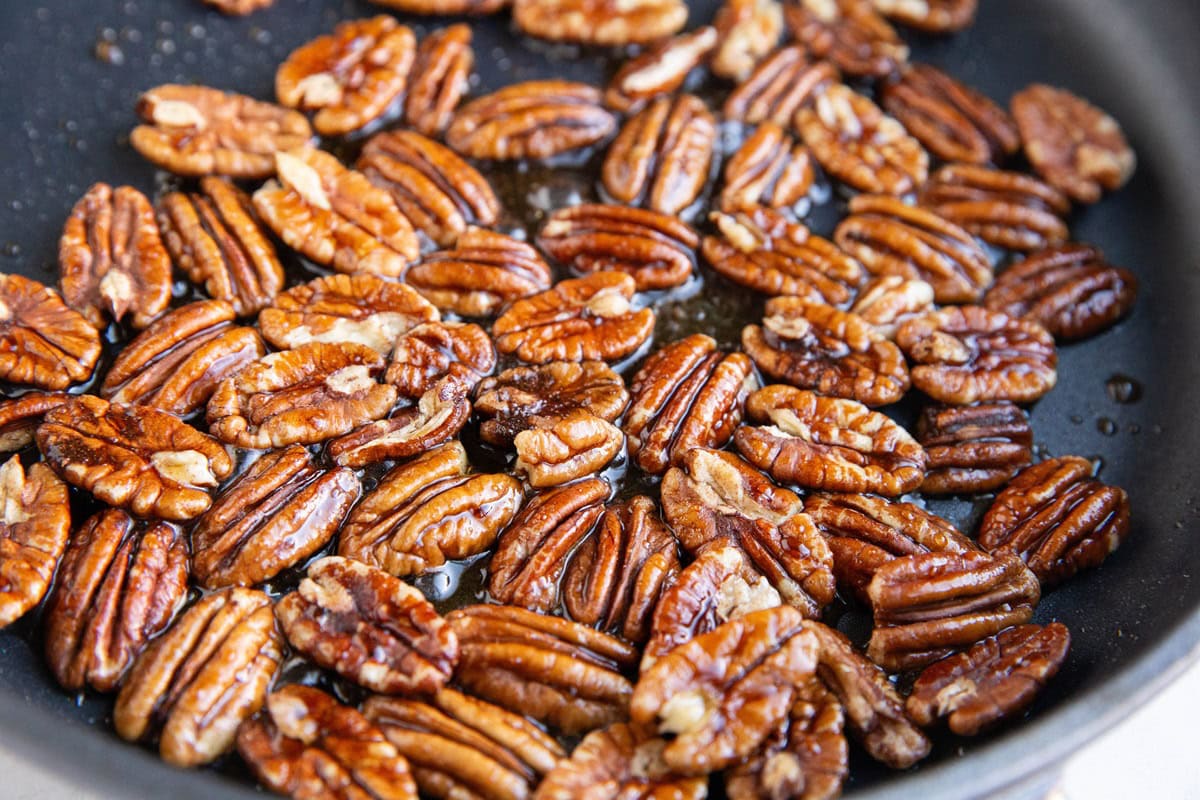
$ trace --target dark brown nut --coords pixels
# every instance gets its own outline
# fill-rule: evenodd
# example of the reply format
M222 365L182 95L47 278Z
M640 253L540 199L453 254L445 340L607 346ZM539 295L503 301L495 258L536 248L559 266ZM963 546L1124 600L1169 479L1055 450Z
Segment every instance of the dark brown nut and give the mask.
M487 332L476 324L437 321L420 324L403 334L397 339L385 377L387 382L398 387L400 397L417 400L445 378L456 380L470 393L481 380L492 373L496 364L496 351Z
M784 26L783 6L776 0L725 0L716 13L714 21L718 36L718 44L710 60L710 68L715 75L737 81L745 80L761 60L774 50L782 35Z
M471 101L457 111L446 133L446 141L453 149L468 157L494 160L543 159L595 144L609 136L616 127L616 119L601 106L599 90L585 84L558 80L520 82Z
M144 194L130 186L113 187L98 182L76 203L65 224L59 243L60 281L64 302L85 316L92 325L103 328L107 316L118 322L128 316L134 328L144 328L167 307L171 298L171 260L163 243L151 204Z
M291 350L269 354L220 384L210 399L207 410L209 430L222 441L249 449L271 449L296 443L311 444L337 437L367 422L385 417L397 399L396 387L375 381L384 369L384 357L363 344L312 342Z
M746 396L759 385L751 361L743 353L722 353L712 338L703 334L694 334L661 349L648 358L633 379L631 387L632 402L621 426L629 438L629 452L634 463L648 474L660 474L672 465L678 465L694 447L720 448L727 444L741 420Z
M405 122L418 133L430 137L440 136L448 125L463 95L469 87L469 80L474 62L474 53L471 45L472 33L469 26L459 23L436 30L424 37L419 45L409 78L409 84L404 107Z
M882 413L872 411L856 401L822 396L789 386L771 385L749 395L746 406L748 417L761 425L739 427L734 439L738 450L750 463L765 471L777 480L810 489L869 493L896 496L915 490L924 479L926 458L922 447L899 425Z
M869 324L878 333L886 339L893 340L900 325L910 319L923 315L934 308L934 289L923 280L908 279L898 275L881 275L870 280L863 288L850 310Z
M662 751L667 744L663 739L654 737L648 727L617 723L587 735L573 751L570 758L562 760L544 779L533 796L533 800L573 800L585 796L594 800L620 800L624 798L659 798L675 800L704 800L707 796L707 780L703 777L686 778L674 775L662 760Z
M578 408L613 423L628 406L629 396L622 378L601 361L554 361L538 366L518 366L479 383L474 409L483 419L479 433L484 441L499 446L510 446L517 433L532 426L535 418L548 418L565 416Z
M630 716L634 723L652 725L660 733L672 737L661 752L666 766L680 774L703 775L740 762L753 754L786 719L797 690L814 674L818 653L818 640L805 626L803 614L788 605L749 613L683 644L659 658L639 678L630 705Z
M977 551L958 553L948 552L920 553L899 557L878 566L866 590L874 613L875 625L867 649L867 656L887 670L900 671L922 667L1011 626L1028 622L1040 598L1038 579L1017 557L1005 552L990 554Z
M432 694L445 685L453 671L459 651L457 638L449 625L417 589L375 567L337 556L329 556L311 564L296 590L284 596L275 607L276 616L291 646L318 664L370 690L386 694Z
M820 302L812 302L793 297L777 297L767 301L763 326L751 325L742 330L742 347L760 369L772 378L823 394L855 400L869 406L886 405L899 400L909 388L910 380L904 357L897 346L881 336L863 319Z
M1015 123L1006 111L981 92L958 81L935 67L925 64L912 64L884 87L882 93L882 106L902 124L930 153L944 161L978 164L997 163L1018 150L1021 141Z
M444 687L427 702L378 695L370 697L363 706L363 713L382 730L387 738L409 762L422 794L440 800L456 800L460 798L495 798L499 800L528 800L543 775L552 770L566 755L555 739L524 717L492 704Z
M963 736L971 736L1005 719L1015 716L1032 703L1037 694L1057 673L1068 653L1070 642L1069 630L1062 623L1054 622L1045 626L1031 625L1016 626L978 643L968 651L950 656L927 667L916 680L906 705L909 715L919 724L928 726L945 717L952 732Z
M315 113L312 125L320 135L328 137L344 135L360 129L384 115L405 90L416 47L416 40L412 31L388 15L380 15L369 19L347 20L337 25L332 34L320 36L294 50L279 67L275 76L275 93L281 105Z
M1065 195L1034 177L1020 173L994 169L986 166L967 164L948 164L937 170L921 190L918 198L920 204L981 239L996 246L1018 251L1035 251L1063 243L1068 239L1069 231L1063 219L1070 210L1070 202Z
M67 487L45 464L35 463L25 470L15 454L0 469L0 557L0 629L9 625L39 603L47 591L70 535L70 511Z
M627 121L609 147L600 173L604 191L618 202L641 206L670 215L677 215L688 210L695 204L708 182L717 132L715 118L701 99L692 94L681 94L674 98L657 98Z
M734 454L696 447L684 456L682 465L668 470L661 484L661 498L665 518L684 547L693 554L715 542L737 545L747 557L741 576L749 586L756 584L760 575L765 576L786 602L796 607L808 617L814 617L834 599L836 587L832 571L833 561L827 543L803 509L799 496L778 486Z
M1014 553L1025 561L1045 587L1065 581L1081 570L1096 567L1125 540L1130 530L1130 502L1124 489L1104 484L1095 478L1093 464L1085 458L1069 456L1048 460L1024 469L999 493L980 524L979 543L995 553Z
M911 373L914 386L940 402L961 405L984 401L1006 400L1019 403L1035 401L1052 389L1056 382L1057 355L1052 335L1037 323L976 306L961 306L942 309L906 322L898 331L896 341L913 362Z
M1131 311L1137 295L1137 279L1130 271L1108 264L1099 248L1081 244L1068 245L1038 252L1007 269L985 296L983 302L987 308L1039 323L1058 339L1070 340L1089 337L1106 329Z
M252 315L271 302L285 284L284 271L273 246L255 213L249 197L229 180L207 176L200 181L200 193L170 192L161 199L158 217L164 241L175 262L193 282L201 285L210 297L229 302L239 315Z
M398 130L380 133L368 140L357 163L358 168L376 185L388 191L399 208L415 227L441 246L450 247L473 225L493 225L497 220L501 208L492 189L482 175L450 149L415 132Z
M258 322L264 338L275 347L283 350L292 349L311 342L341 343L348 342L366 346L382 354L390 353L398 337L419 324L439 320L439 312L410 286L386 280L368 273L351 275L327 275L294 287L282 293L259 315Z
M264 222L288 245L316 263L347 273L368 272L388 277L399 277L406 266L419 256L418 240L411 224L386 191L373 185L363 174L346 168L333 155L308 147L275 153L279 179L269 181L253 194L253 203Z
M262 455L217 498L211 508L198 521L191 534L194 554L191 572L199 585L209 590L231 585L250 586L268 581L285 569L302 562L326 546L361 494L361 486L355 474L347 468L319 469L306 449L295 445Z
M550 268L532 246L507 235L470 225L458 238L453 248L432 253L408 270L404 280L440 310L468 317L488 317L514 301L549 289L553 280Z
M838 71L826 61L810 63L803 47L796 45L786 45L762 60L750 75L736 86L727 97L723 110L724 117L752 124L770 122L785 128L791 126L796 113L802 106L812 101L816 94L827 84L838 81Z
M0 273L0 380L50 390L62 390L91 376L101 350L99 333L85 317L68 307L55 291L36 281L17 275Z
M672 37L650 46L641 54L624 62L609 84L603 99L609 108L622 113L637 112L647 101L673 93L681 87L692 70L701 64L717 44L718 34L714 28L706 25L689 32Z
M538 245L555 260L568 267L575 273L584 275L599 271L625 272L632 276L639 291L666 289L684 284L693 273L696 248L700 239L690 227L672 215L652 210L605 204L583 204L555 210L548 218L537 238Z
M136 515L171 520L188 520L200 515L211 505L210 491L233 472L233 460L220 442L181 421L174 415L144 406L124 406L82 394L47 413L35 436L46 462L69 483L93 493L100 500L113 506L128 509Z
M355 709L341 704L325 692L303 685L287 685L273 692L265 700L266 713L244 721L237 731L237 750L258 780L274 792L297 798L377 798L391 800L417 800L417 789L407 761L376 726Z
M35 430L41 423L43 415L48 411L61 405L69 400L70 396L66 393L29 391L17 397L0 400L0 453L10 453L19 451L33 443Z
M404 13L445 16L452 15L468 15L481 16L495 13L508 4L508 0L373 0L376 4L395 9Z
M1052 186L1080 203L1093 203L1099 200L1103 191L1119 189L1132 175L1136 166L1136 157L1126 140L1117 121L1102 110L1068 91L1043 84L1033 84L1015 95L1011 101L1011 109L1019 129L1025 154L1036 171Z
M968 494L995 491L1007 484L1017 471L1031 462L1033 433L1028 419L1022 410L1011 403L1000 402L968 406L929 406L924 409L918 421L918 440L925 449L927 460L926 477L920 488L925 494Z
M566 41L605 46L620 46L649 43L677 33L686 24L688 13L687 4L678 0L512 0L512 17L520 32L552 41Z
M166 628L187 599L188 551L186 536L175 526L162 522L139 525L123 511L109 509L95 514L75 533L63 557L56 587L47 606L45 622L46 659L59 684L69 691L82 691L86 684L101 692L113 691L128 668L148 642Z
M724 169L724 186L719 199L719 206L724 212L750 211L760 206L781 209L794 209L810 195L815 179L814 167L810 153L804 145L795 143L782 127L772 122L764 122L745 141L728 161Z
M990 260L980 244L967 231L929 210L908 205L895 198L879 195L859 195L849 202L850 216L843 219L835 231L834 239L844 251L858 259L872 275L897 275L905 278L923 280L933 287L935 300L939 303L976 303L993 280Z
M473 605L450 612L446 617L459 639L461 655L454 682L471 692L502 707L551 726L569 737L626 719L633 686L624 675L637 666L638 650L618 639L581 624L511 606Z
M254 328L236 326L234 308L222 300L196 301L169 312L152 323L117 355L102 384L101 395L112 402L130 405L146 405L183 417L204 408L219 383L265 355L267 349Z
M504 474L468 474L467 455L461 444L455 440L392 468L356 507L339 536L338 553L400 576L416 574L442 566L446 560L472 557L488 549L513 518L523 499L519 482Z
M227 15L243 16L257 10L269 7L273 4L275 0L203 0L206 6L213 8Z
M560 485L601 471L625 449L625 437L621 430L611 423L584 410L580 409L565 415L535 421L532 427L515 435L513 442L518 457L513 468L515 473L524 477L532 488L542 488Z
M561 281L549 290L515 302L493 323L492 332L499 352L512 355L527 363L544 364L554 361L618 361L636 352L650 337L656 319L650 308L634 309L630 303L637 288L634 279L627 274L603 270L581 278Z
M137 112L146 124L135 127L130 136L130 145L155 166L180 175L191 176L220 175L243 179L265 179L276 172L275 153L304 145L312 140L312 129L303 114L241 95L197 85L164 84L144 93L138 101Z
M113 723L118 734L126 740L137 741L157 736L160 756L171 765L187 767L207 764L234 747L238 726L260 709L283 658L283 640L276 627L270 597L259 591L232 587L203 597L185 612L139 656L124 679L113 710Z
M785 17L794 37L803 44L814 58L828 59L841 71L851 76L885 77L901 68L907 61L909 50L892 27L874 8L871 0L792 0L785 6Z
M735 282L771 296L788 295L842 307L851 301L865 274L860 264L828 240L812 234L805 225L790 220L772 209L758 208L730 214L715 211L711 216L720 235L704 237L702 250L705 260L719 273Z
M928 33L948 33L962 30L973 24L978 4L977 0L870 0L876 10L895 21Z

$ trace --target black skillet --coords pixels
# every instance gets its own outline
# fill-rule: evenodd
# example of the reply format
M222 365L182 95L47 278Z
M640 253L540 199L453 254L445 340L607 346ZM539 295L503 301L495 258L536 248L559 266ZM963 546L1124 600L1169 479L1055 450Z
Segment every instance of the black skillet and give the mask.
M984 0L976 27L948 40L912 36L914 58L938 64L1001 101L1035 79L1066 86L1096 101L1120 119L1139 155L1138 171L1127 188L1073 219L1075 237L1103 246L1113 262L1130 267L1142 282L1133 317L1098 338L1062 349L1059 386L1031 412L1037 440L1044 453L1099 457L1104 479L1128 488L1134 507L1133 533L1125 546L1102 567L1047 595L1038 610L1038 620L1062 619L1073 631L1073 649L1063 671L1036 704L1030 719L976 740L939 742L933 758L909 774L887 773L855 756L847 796L859 799L968 797L1041 784L1072 751L1127 715L1183 668L1200 635L1200 423L1195 409L1200 387L1200 173L1200 94L1195 87L1200 12L1190 0ZM155 173L125 143L139 91L162 82L199 82L271 99L274 68L294 46L329 29L338 20L378 12L366 3L277 0L275 8L238 20L204 10L197 0L11 0L0 4L0 269L54 282L56 239L72 203L94 181L132 183L147 191L156 189ZM165 767L146 749L124 744L110 732L104 699L67 697L44 669L32 619L0 634L0 746L52 770L70 783L103 795L160 798L262 797L247 785L215 770L184 772ZM521 79L558 75L601 83L610 68L606 55L530 42L513 35L507 15L474 22L479 91ZM521 181L550 184L552 195L569 195L580 183L568 172L536 169ZM666 335L706 327L691 300L659 327ZM952 502L936 509L967 526L980 509ZM748 309L738 290L717 285L725 309ZM692 25L709 20L716 0L692 2ZM507 200L520 211L534 187L518 182ZM705 320L730 316L710 307ZM416 21L425 30L440 21Z

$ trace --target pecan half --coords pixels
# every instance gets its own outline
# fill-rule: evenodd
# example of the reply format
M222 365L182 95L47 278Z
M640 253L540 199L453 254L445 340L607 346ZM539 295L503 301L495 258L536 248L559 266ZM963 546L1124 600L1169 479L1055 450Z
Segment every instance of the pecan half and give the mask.
M844 73L855 76L884 77L900 69L907 61L909 50L892 27L874 8L871 0L790 0L785 9L785 17L794 37L816 58L828 59Z
M98 182L76 203L65 224L59 243L60 281L64 302L85 316L93 326L103 327L106 315L118 323L128 315L134 328L144 328L167 307L171 298L171 260L163 243L151 204L141 192L129 186L114 187Z
M502 707L548 724L569 737L626 719L633 687L623 674L636 666L637 650L615 638L578 623L509 606L473 605L450 612L446 617L460 642L460 659L454 681L471 692Z
M738 81L744 80L762 59L776 47L783 33L784 23L783 7L778 0L725 0L715 14L713 23L718 33L718 44L710 60L710 67L715 75Z
M1001 402L966 406L927 406L918 421L918 440L924 448L927 456L927 473L920 490L927 494L966 494L994 491L1007 484L1019 469L1029 464L1032 459L1033 432L1028 419L1022 410L1011 403Z
M470 225L456 240L456 245L451 249L434 252L409 269L404 280L441 310L469 317L489 317L513 301L547 290L553 281L550 268L532 246L507 235Z
M899 348L879 335L866 321L854 314L843 312L825 304L794 297L776 297L766 302L763 326L749 325L742 331L742 347L762 371L773 378L823 394L852 399L869 406L885 405L899 400L910 385L907 366Z
M467 323L438 321L423 323L412 328L397 339L385 377L387 382L398 387L401 398L419 399L445 377L459 382L470 393L485 376L492 374L496 364L496 351L487 332L477 325Z
M196 766L209 763L233 748L239 724L260 710L283 657L283 639L277 631L270 598L264 592L233 587L205 596L185 612L137 658L125 678L113 710L113 722L119 736L133 742L157 735L160 756L175 766Z
M16 397L0 400L0 453L10 453L20 451L34 442L34 434L46 412L61 405L71 399L67 393L30 391Z
M224 14L228 15L241 16L271 6L275 0L203 0L206 6L214 8Z
M761 206L782 209L795 209L811 192L815 178L813 162L810 153L804 145L795 143L785 132L783 127L772 122L764 122L745 141L727 162L724 169L724 185L719 200L719 206L724 212L749 211Z
M38 282L19 275L0 273L0 380L51 390L61 390L90 377L101 352L99 333L85 317L68 307L54 290Z
M275 153L304 145L312 140L312 129L303 114L245 96L198 85L164 84L146 92L138 99L137 112L146 124L136 126L130 135L130 144L144 157L159 168L184 176L220 175L244 179L265 179L276 171Z
M411 14L444 16L451 15L466 15L481 16L495 13L507 5L507 0L374 0L377 4Z
M234 462L220 442L180 421L176 416L144 406L123 406L83 394L46 413L36 435L38 446L49 465L68 482L89 491L105 503L131 510L135 515L185 521L199 515L211 505L210 491L233 472Z
M46 658L57 681L68 691L82 691L87 684L101 692L112 691L141 650L170 623L187 598L188 550L186 538L176 526L161 522L140 525L123 511L108 509L93 515L73 537L62 559L57 586L47 606L45 625Z
M625 450L625 437L621 430L611 423L582 409L563 416L535 421L532 427L515 435L513 442L518 457L513 467L515 474L524 476L531 487L538 488L559 485L600 471Z
M826 61L810 62L803 47L794 44L782 47L761 61L753 71L730 92L723 107L724 117L752 124L770 122L785 128L790 127L799 108L811 102L817 93L827 84L838 80L838 71Z
M911 372L913 385L940 402L963 405L981 401L1008 400L1014 402L1032 402L1047 393L1056 383L1057 356L1052 335L1037 323L976 306L948 307L907 322L898 330L896 341L914 363Z
M674 92L681 87L692 70L701 64L716 46L719 36L714 28L706 25L689 32L665 39L648 47L643 53L625 61L610 82L604 96L605 105L614 110L625 113L636 112L648 101Z
M870 0L875 9L892 20L925 32L934 33L947 33L963 30L973 24L977 10L978 0Z
M392 16L381 15L368 19L350 20L339 23L331 34L320 36L292 51L275 73L275 93L281 105L316 112L312 125L320 135L329 137L343 135L360 129L382 116L405 90L416 47L416 39L410 28L400 25Z
M211 508L198 521L191 534L194 554L191 572L199 584L209 590L231 585L249 586L265 582L287 568L300 563L326 546L362 492L358 478L348 469L319 469L305 448L295 445L262 455L217 498Z
M893 340L900 325L908 320L925 314L934 308L934 289L923 280L908 279L898 275L881 275L870 280L863 288L850 310L869 324L884 338Z
M47 591L70 534L70 511L67 487L45 464L34 463L26 471L18 456L14 455L0 467L0 629L9 625L39 603Z
M680 0L551 0L513 0L512 15L519 30L529 35L554 41L566 41L605 46L622 46L652 42L677 33L686 24L688 13L687 5Z
M662 752L667 743L663 739L654 737L648 727L617 723L588 734L573 751L570 758L562 760L545 778L533 796L534 800L571 800L585 796L594 800L620 800L624 798L670 798L674 800L703 800L707 795L707 781L702 777L681 777L673 774L662 759Z
M411 224L386 191L375 186L361 173L345 168L334 155L308 147L276 152L279 180L269 181L253 194L253 203L262 219L286 244L317 263L345 273L368 272L389 277L399 277L406 265L419 257L418 241Z
M474 53L471 46L472 34L469 26L459 23L433 31L421 39L409 77L409 84L404 107L405 122L418 133L431 137L440 136L448 125L463 95L469 89L469 80L474 62Z
M1024 469L1000 492L982 520L978 536L981 545L991 551L1018 554L1046 587L1061 583L1081 570L1097 566L1124 541L1130 531L1130 502L1124 489L1105 484L1094 477L1094 466L1086 458L1069 456L1048 460Z

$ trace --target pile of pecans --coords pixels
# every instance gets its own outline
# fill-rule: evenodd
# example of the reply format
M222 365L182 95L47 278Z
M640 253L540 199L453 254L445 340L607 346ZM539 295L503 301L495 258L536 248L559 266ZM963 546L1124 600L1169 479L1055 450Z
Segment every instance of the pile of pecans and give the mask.
M949 33L973 21L974 0L727 0L711 25L683 33L688 8L679 0L513 0L512 17L524 34L594 45L645 45L602 88L561 80L519 83L468 100L472 30L458 23L418 38L390 15L346 22L293 52L276 73L276 104L201 86L161 85L142 94L130 143L154 165L184 180L154 202L132 187L93 186L63 227L58 290L17 275L0 275L0 448L14 454L0 469L0 627L44 604L46 661L65 691L117 692L112 723L125 740L153 742L168 763L198 767L236 750L265 787L297 797L704 798L712 785L731 798L835 798L848 774L848 733L874 760L904 770L930 753L929 730L969 736L1021 713L1066 659L1070 635L1062 623L1030 623L1043 592L1102 562L1130 532L1129 499L1079 456L1035 460L1027 406L1055 387L1058 343L1099 334L1132 309L1137 281L1091 245L1070 242L1067 213L1127 181L1135 159L1114 119L1068 91L1035 84L1012 97L1011 112L931 65L914 64L892 23ZM607 147L595 202L551 209L531 242L514 233L481 164L552 158ZM729 281L766 298L733 351L705 333L653 342L657 319L686 291L729 291ZM973 537L925 509L923 495L995 495ZM830 240L813 233L802 220L831 180L850 198ZM857 644L821 621L836 604L862 608L874 621L869 640ZM388 0L405 13L492 13L492 0ZM434 575L453 585L466 564L486 569L485 592L431 593ZM913 431L879 410L915 393L924 405ZM370 130L353 165L316 146ZM727 98L719 110L686 90L704 69ZM723 130L741 140L717 180ZM171 296L174 269L194 285L190 302ZM284 268L302 257L308 280Z

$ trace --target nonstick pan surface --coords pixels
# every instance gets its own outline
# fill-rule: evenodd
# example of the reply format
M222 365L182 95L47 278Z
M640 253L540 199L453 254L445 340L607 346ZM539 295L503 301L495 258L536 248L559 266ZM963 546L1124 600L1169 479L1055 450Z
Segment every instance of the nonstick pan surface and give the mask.
M1200 11L1189 0L1056 0L984 0L975 28L946 40L906 35L917 59L941 66L1002 102L1032 80L1063 85L1095 101L1119 118L1140 158L1136 175L1125 189L1071 220L1076 238L1103 246L1112 262L1132 268L1142 284L1132 317L1095 339L1061 348L1058 387L1031 410L1037 443L1046 455L1078 454L1103 460L1102 477L1129 490L1134 510L1133 531L1127 543L1098 570L1079 576L1043 599L1036 621L1063 620L1072 630L1073 647L1066 666L1033 708L1032 718L978 739L940 742L932 759L908 774L886 773L855 757L846 796L857 798L943 798L981 795L1047 773L1068 753L1122 718L1182 669L1200 636L1200 427L1196 410L1200 392L1200 173L1200 92L1196 88ZM93 182L130 183L149 192L161 187L152 168L127 146L136 97L142 90L164 82L198 82L271 100L274 69L292 48L346 19L380 12L368 3L279 0L272 9L234 20L206 11L197 0L44 0L0 3L0 269L55 282L57 235L73 203ZM0 634L0 745L54 770L81 788L116 797L262 797L248 785L218 771L183 772L164 766L146 749L124 744L110 731L104 698L66 696L45 670L32 619ZM609 69L606 55L532 42L513 35L507 15L474 21L479 92L522 79L556 76L603 82ZM967 528L981 510L962 502L934 506ZM692 2L692 26L711 18L715 0ZM543 170L532 176L558 190L559 173ZM706 323L693 318L682 327L702 330ZM424 31L444 21L415 20Z

